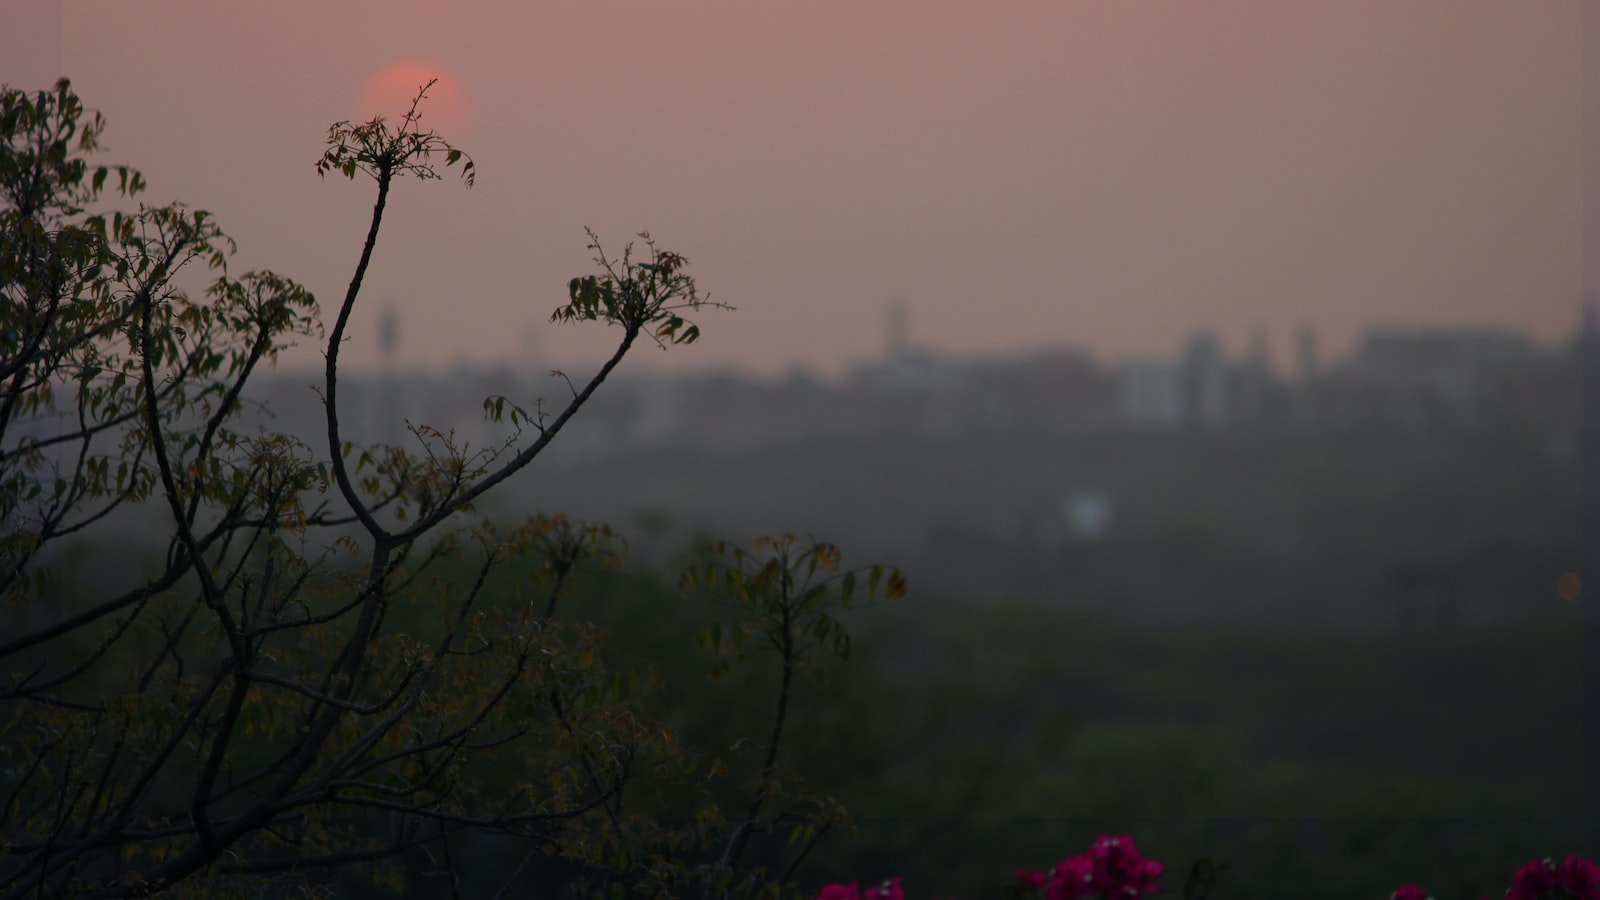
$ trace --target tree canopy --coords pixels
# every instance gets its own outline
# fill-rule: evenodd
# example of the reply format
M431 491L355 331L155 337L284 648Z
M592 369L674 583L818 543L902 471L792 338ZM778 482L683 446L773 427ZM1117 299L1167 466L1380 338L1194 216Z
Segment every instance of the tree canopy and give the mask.
M541 398L486 397L484 416L510 426L504 441L484 447L418 423L400 445L357 446L343 436L339 355L397 182L456 172L470 188L477 176L470 157L418 123L417 104L400 120L333 125L316 173L371 181L376 200L349 286L328 320L305 287L272 271L233 272L234 243L205 210L137 203L146 183L135 169L93 162L105 125L62 80L51 92L0 94L0 617L0 896L138 896L193 885L206 895L258 893L265 881L323 892L331 872L356 867L380 882L399 884L419 853L455 884L461 835L495 835L529 860L553 860L569 893L620 895L784 893L797 863L842 814L833 802L788 787L779 755L790 692L822 654L849 652L837 609L905 591L895 570L846 571L832 545L788 538L719 546L684 575L685 592L726 597L731 618L701 635L703 646L733 662L763 648L782 680L740 808L725 816L709 784L736 776L721 759L686 748L643 702L643 673L608 668L604 628L565 613L582 569L618 561L626 543L608 527L543 513L515 523L490 521L473 504L538 459L640 339L682 345L700 337L693 316L709 307L681 256L644 235L612 257L590 233L597 271L573 279L553 321L609 325L618 341L595 375L548 408ZM288 434L241 425L245 386L292 343L323 340L325 434ZM165 547L144 566L101 573L119 586L91 595L68 589L74 547L103 547L118 519L155 523ZM747 863L749 837L782 829L792 850Z

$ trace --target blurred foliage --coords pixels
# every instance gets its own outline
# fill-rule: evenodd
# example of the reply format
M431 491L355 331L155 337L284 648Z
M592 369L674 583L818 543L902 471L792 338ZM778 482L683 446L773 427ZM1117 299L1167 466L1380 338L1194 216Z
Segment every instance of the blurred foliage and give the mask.
M1440 900L1500 895L1512 871L1529 859L1579 851L1580 722L1572 715L1581 689L1579 636L1570 628L1532 624L1438 638L1263 635L1232 631L1145 632L1040 604L919 603L864 612L856 629L859 652L796 705L788 749L796 773L849 800L857 835L818 847L814 883L904 877L911 896L1005 897L1014 869L1044 867L1103 833L1135 834L1147 856L1167 863L1169 887L1180 887L1190 863L1204 856L1222 863L1215 897L1303 897L1384 896L1406 880L1427 884ZM657 661L668 674L657 706L688 741L734 748L751 726L726 711L753 708L775 685L767 678L724 680L707 689L693 679L707 663L683 639L703 627L705 611L676 603L662 578L624 571L600 573L591 591L618 654Z
M419 124L425 84L400 122L335 123L316 173L370 178L377 196L352 280L327 329L321 434L293 435L240 425L245 383L294 340L323 336L322 310L306 289L272 272L229 273L233 244L208 213L176 204L100 212L144 187L132 169L90 165L104 127L62 79L51 92L0 91L0 637L0 897L317 894L337 884L354 894L461 889L475 878L472 894L506 894L531 877L547 892L579 896L783 896L814 845L846 818L842 806L791 777L782 747L790 702L824 651L843 656L851 645L839 612L905 591L894 569L845 570L833 544L785 538L758 541L749 552L721 543L684 580L686 594L721 588L707 643L756 668L773 661L779 687L755 702L766 722L745 740L762 763L697 752L646 707L660 676L642 660L616 659L575 586L586 569L619 565L626 543L609 528L552 514L496 523L474 505L540 456L642 337L661 345L693 343L700 330L685 317L708 306L680 254L660 249L646 233L614 259L589 235L599 274L575 278L553 321L604 323L620 335L607 361L556 408L494 395L482 401L485 420L507 426L485 445L419 422L401 444L360 446L342 437L339 357L397 178L438 179L438 164L475 181L471 158ZM150 555L116 538L118 515L154 523L160 550ZM475 865L485 845L516 854L507 866ZM196 291L192 263L217 273Z
M1136 834L1146 854L1167 864L1169 889L1179 886L1192 861L1206 856L1222 864L1214 896L1233 898L1305 897L1311 900L1381 896L1407 880L1427 884L1439 900L1499 896L1515 868L1529 859L1581 850L1575 785L1581 777L1581 723L1570 714L1581 692L1580 638L1573 629L1533 624L1440 637L1314 637L1229 631L1151 632L1036 603L953 604L918 601L913 605L860 610L849 664L819 662L828 677L796 698L785 748L791 778L849 802L851 821L813 851L802 884L904 877L911 896L1003 897L1013 869L1045 866L1103 833ZM697 640L725 608L677 591L672 574L703 562L698 537L656 567L589 567L573 575L573 612L606 630L604 657L609 671L639 671L642 696L685 746L699 747L747 777L760 768L758 735L779 682L776 671L755 669L708 681L722 660ZM737 778L698 788L651 787L649 810L664 820L691 815L698 802L734 810L749 799ZM481 865L463 887L491 886L521 858L514 846L485 839L470 845ZM486 593L510 601L538 563L528 558L497 572ZM567 875L559 861L539 861L524 884L555 886ZM777 855L786 836L765 834L748 850L753 861Z

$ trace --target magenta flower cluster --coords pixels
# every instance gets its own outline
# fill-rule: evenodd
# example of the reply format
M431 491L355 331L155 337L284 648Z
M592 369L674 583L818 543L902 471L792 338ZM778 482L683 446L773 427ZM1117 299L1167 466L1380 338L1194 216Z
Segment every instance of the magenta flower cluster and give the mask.
M1572 854L1558 865L1548 858L1527 863L1514 876L1511 888L1506 895L1507 900L1592 900L1600 900L1600 865Z
M1144 893L1162 890L1157 883L1163 871L1161 863L1141 857L1131 837L1102 836L1084 853L1069 857L1047 871L1017 871L1018 887L1029 892L1043 891L1047 900L1112 900L1116 898L1138 898ZM863 891L857 883L824 885L816 900L904 900L900 877Z
M864 891L858 883L825 885L819 893L817 900L904 900L904 894L901 885L901 879L897 877L879 885L867 887Z
M1019 870L1016 874L1019 895L1044 893L1045 900L1124 900L1163 890L1157 883L1163 872L1161 863L1141 857L1131 837L1100 836L1086 852L1065 859L1047 871ZM1516 872L1504 900L1600 900L1600 864L1571 854L1559 865L1549 858L1529 862ZM821 889L816 900L905 900L899 877L862 890L858 884L828 884ZM1434 900L1426 890L1413 883L1394 890L1389 900Z
M1144 893L1162 890L1157 882L1164 870L1159 862L1143 858L1138 852L1133 837L1100 836L1085 853L1069 857L1046 872L1025 870L1017 872L1019 888L1035 890L1043 889L1047 900L1079 900L1083 898L1138 898Z

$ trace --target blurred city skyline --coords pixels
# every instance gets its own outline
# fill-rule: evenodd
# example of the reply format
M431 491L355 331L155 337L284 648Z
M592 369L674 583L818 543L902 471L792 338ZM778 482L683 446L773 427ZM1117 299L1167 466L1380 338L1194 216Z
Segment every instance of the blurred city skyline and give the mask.
M240 243L239 269L268 267L305 282L329 309L347 284L373 197L368 185L317 181L310 170L329 122L368 115L378 86L436 67L442 79L434 118L478 161L478 186L404 184L396 193L344 360L360 370L378 367L384 310L400 314L395 353L410 367L442 371L458 364L576 367L604 352L607 334L547 324L570 276L590 270L582 228L593 226L613 253L641 227L690 257L702 287L739 310L704 314L702 344L668 354L640 353L629 366L659 371L728 368L771 375L802 367L833 375L883 353L890 308L904 308L906 340L941 356L979 359L1069 346L1114 358L1161 357L1204 328L1237 353L1264 335L1277 365L1291 364L1295 334L1310 326L1328 355L1352 353L1368 328L1510 328L1551 344L1577 333L1582 293L1582 6L1428 2L1296 5L1227 0L1202 5L881 3L763 7L718 0L686 6L593 2L527 7L394 3L223 5L171 2L105 4L7 2L10 37L0 39L0 80L40 88L61 73L109 120L104 159L142 168L154 203L176 198L213 211ZM320 349L303 346L284 361L291 369L319 365Z

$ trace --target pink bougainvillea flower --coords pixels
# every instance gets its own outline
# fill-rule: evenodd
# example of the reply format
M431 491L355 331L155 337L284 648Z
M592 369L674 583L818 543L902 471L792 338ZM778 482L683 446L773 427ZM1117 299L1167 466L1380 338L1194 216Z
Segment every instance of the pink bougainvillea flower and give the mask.
M901 885L901 878L897 877L889 881L884 881L882 885L867 888L863 893L863 900L904 900L904 895Z
M817 896L817 900L862 900L860 889L857 883L846 884L830 884L824 885Z
M1560 887L1564 889L1576 900L1600 900L1600 867L1594 862L1575 855L1569 855L1566 859L1555 871L1555 878Z
M1159 862L1144 859L1138 852L1133 837L1102 835L1091 847L1088 854L1095 866L1094 883L1108 897L1138 897L1144 893L1160 891L1157 882L1164 870Z
M1120 887L1123 893L1129 896L1137 896L1143 893L1160 891L1161 889L1157 883L1163 872L1161 863L1151 860L1141 860L1133 865Z
M1053 867L1049 875L1049 879L1045 886L1047 900L1076 900L1090 896L1099 886L1095 880L1096 867L1089 855L1078 855L1067 859Z
M1558 885L1555 866L1551 860L1547 858L1540 860L1533 860L1521 867L1513 877L1512 884L1506 895L1507 900L1541 900L1545 892L1555 889Z
M1101 835L1085 853L1066 858L1047 872L1016 870L1017 887L1023 891L1043 888L1048 900L1111 900L1115 898L1139 899L1143 894L1162 890L1157 883L1164 869L1159 862L1141 857L1132 838ZM1515 873L1505 900L1600 900L1600 864L1576 855L1569 855L1559 866L1548 858L1528 862ZM857 883L824 885L815 900L905 900L900 877L862 891ZM1426 890L1414 883L1393 890L1390 900L1433 900Z
M1161 863L1141 857L1132 837L1101 835L1085 853L1066 858L1047 873L1017 871L1018 884L1021 889L1044 887L1047 900L1078 900L1082 898L1137 898L1146 893L1162 890L1157 883L1163 871Z

